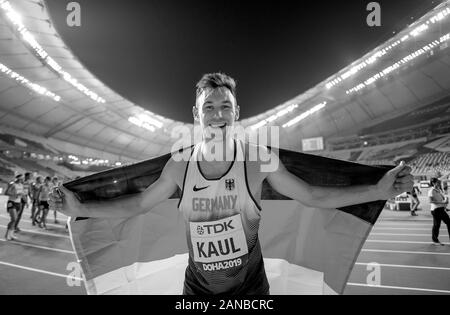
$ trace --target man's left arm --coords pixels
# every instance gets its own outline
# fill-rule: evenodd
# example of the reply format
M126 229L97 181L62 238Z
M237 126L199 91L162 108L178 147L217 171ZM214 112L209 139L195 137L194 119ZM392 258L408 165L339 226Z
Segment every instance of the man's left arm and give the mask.
M375 185L366 185L342 187L332 187L312 186L288 171L279 160L279 166L277 170L268 174L267 179L271 186L278 192L307 206L325 208L338 208L358 204L379 200L386 200L407 191L411 191L413 186L413 177L410 173L411 169L402 162L401 164L386 173L382 179Z

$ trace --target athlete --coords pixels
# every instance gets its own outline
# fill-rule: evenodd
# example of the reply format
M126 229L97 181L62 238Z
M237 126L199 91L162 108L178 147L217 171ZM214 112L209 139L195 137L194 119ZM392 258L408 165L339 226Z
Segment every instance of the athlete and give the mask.
M24 210L29 204L28 199L30 194L31 178L31 172L27 172L23 175L25 175L23 182L23 193L21 199L20 211L19 211L17 215L17 219L15 225L15 232L20 232L19 224Z
M446 208L449 202L448 198L444 196L444 194L441 188L441 181L437 178L431 178L430 185L433 187L429 190L428 195L429 199L431 208L431 212L433 217L432 240L434 245L444 245L438 240L441 221L442 221L446 224L449 236L450 238L450 217L446 212Z
M52 177L49 176L45 177L44 182L40 188L38 194L39 208L39 212L41 212L41 219L39 225L40 228L42 228L46 230L48 229L46 224L47 222L47 217L49 210L49 196L52 188L51 183L51 178Z
M16 233L16 223L18 220L18 216L21 210L22 205L21 202L24 192L23 183L24 179L22 174L17 174L13 182L9 183L8 187L5 193L8 197L7 207L7 211L10 216L10 221L7 226L7 230L5 236L6 241L13 240L17 239Z
M258 235L261 212L260 206L262 183L266 179L276 191L308 206L324 208L335 208L378 200L386 200L412 188L413 182L409 167L402 163L387 173L376 185L337 188L312 186L288 172L276 155L260 145L257 150L268 153L278 167L269 171L263 168L261 159L249 159L249 150L252 146L234 138L232 130L239 117L239 107L236 101L235 80L222 73L205 74L197 84L196 103L193 107L193 116L202 129L202 141L186 151L188 158L180 161L173 156L166 164L158 180L141 193L111 201L117 203L112 212L109 201L80 204L71 191L63 187L52 191L50 201L62 212L71 217L124 218L146 213L156 205L167 199L180 188L182 192L178 207L184 216L189 254L189 262L186 270L183 293L187 295L202 294L269 294L269 285L265 272Z
M410 204L411 210L411 216L418 216L416 213L417 209L420 204L420 201L418 197L417 193L421 194L421 190L416 186L413 186L413 187L412 191L406 193L411 196L411 206Z
M35 226L39 218L38 219L39 213L39 202L38 197L40 189L42 185L42 178L41 176L37 176L35 180L36 181L31 184L30 191L30 197L32 201L31 213L32 225Z
M54 176L51 180L50 186L51 188L52 189L59 186L60 184L58 180L58 177ZM54 218L54 222L55 224L59 224L59 221L57 219L57 210L53 208L49 210L53 210Z

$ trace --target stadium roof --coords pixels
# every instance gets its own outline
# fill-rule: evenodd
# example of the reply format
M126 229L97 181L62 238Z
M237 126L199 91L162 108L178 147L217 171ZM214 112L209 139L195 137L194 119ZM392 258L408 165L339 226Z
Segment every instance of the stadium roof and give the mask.
M151 113L124 98L101 82L87 70L66 46L54 27L43 0L0 0L0 124L40 136L57 139L135 159L140 159L168 152L176 139L170 135L175 126L192 126ZM317 136L331 137L353 133L362 128L448 95L450 90L450 59L449 55L450 29L450 1L445 1L394 37L347 67L309 90L269 111L242 121L242 125L255 130L264 125L281 125L282 147L299 149L301 138Z
M117 154L136 158L156 155L169 152L172 141L170 133L173 127L183 124L151 113L127 100L101 82L83 66L67 47L53 26L43 1L39 0L24 0L8 1L0 0L0 124L45 137L49 137Z

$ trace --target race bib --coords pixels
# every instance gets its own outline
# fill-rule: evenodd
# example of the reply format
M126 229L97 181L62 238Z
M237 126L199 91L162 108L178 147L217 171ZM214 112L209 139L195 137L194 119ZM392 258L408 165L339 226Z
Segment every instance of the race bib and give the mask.
M239 214L216 221L200 222L190 222L191 239L194 258L194 262L207 263L212 263L224 261L233 261L243 256L248 253L247 243L240 215ZM241 265L236 263L232 265Z

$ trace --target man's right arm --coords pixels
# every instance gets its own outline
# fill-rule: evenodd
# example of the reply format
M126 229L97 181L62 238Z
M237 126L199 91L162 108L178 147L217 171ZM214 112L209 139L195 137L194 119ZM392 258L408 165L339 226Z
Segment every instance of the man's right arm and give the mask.
M115 218L126 218L142 214L150 210L155 206L171 197L176 191L178 187L176 179L176 166L174 161L170 159L164 168L159 179L152 184L143 192L129 196L119 198L109 201L104 201L80 203L70 191L65 188L60 188L64 196L62 204L59 207L63 213L69 216L76 217Z

